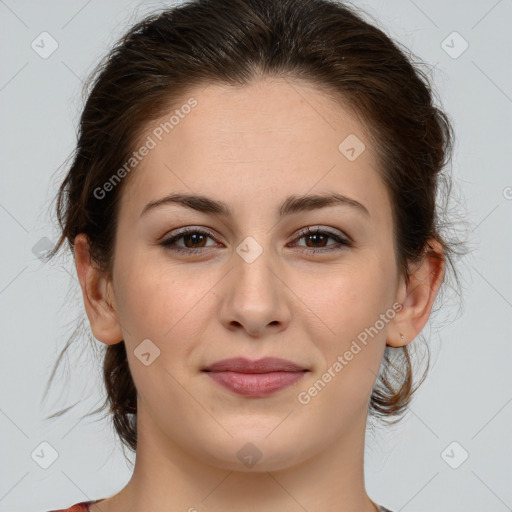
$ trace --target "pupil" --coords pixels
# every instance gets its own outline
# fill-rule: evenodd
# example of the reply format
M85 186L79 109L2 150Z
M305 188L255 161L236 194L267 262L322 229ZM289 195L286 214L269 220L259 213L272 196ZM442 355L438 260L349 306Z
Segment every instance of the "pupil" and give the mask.
M197 234L192 234L186 235L185 241L186 240L192 240L191 244L194 245L200 242L200 240L195 241L191 239L197 238L196 237L200 239L205 237L204 236L204 235L199 234L195 233ZM187 244L186 242L187 247L189 246L188 242Z
M310 234L310 239L313 239L313 243L317 243L321 241L320 239L324 237L324 235L318 234L312 234L311 236Z

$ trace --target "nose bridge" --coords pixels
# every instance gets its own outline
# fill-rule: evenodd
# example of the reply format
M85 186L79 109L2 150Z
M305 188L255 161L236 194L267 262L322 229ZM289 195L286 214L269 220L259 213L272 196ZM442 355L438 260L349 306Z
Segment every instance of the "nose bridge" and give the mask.
M268 236L263 241L263 236L258 236L259 241L253 236L249 235L236 248L237 257L234 258L235 262L235 288L248 298L253 298L256 302L259 298L265 301L269 306L278 291L276 287L274 272L270 271L275 265L275 258L268 242Z
M268 241L270 237L258 237L262 243L257 240L255 236L247 236L236 248L236 253L233 257L233 267L227 290L222 313L222 321L230 325L240 324L253 334L260 331L270 324L286 324L289 317L289 312L286 302L285 284L277 277L280 267Z

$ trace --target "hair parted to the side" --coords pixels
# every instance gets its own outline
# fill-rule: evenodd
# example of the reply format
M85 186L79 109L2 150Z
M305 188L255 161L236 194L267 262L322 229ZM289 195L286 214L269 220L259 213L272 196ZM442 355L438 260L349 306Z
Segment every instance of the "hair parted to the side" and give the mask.
M458 283L452 260L455 244L449 244L440 233L441 205L435 203L441 186L449 188L450 178L442 172L452 156L453 132L448 116L435 105L435 93L427 76L401 45L393 41L380 29L364 20L355 7L329 0L199 0L189 1L151 15L135 25L123 36L90 76L86 84L86 101L80 120L78 139L71 166L58 191L56 211L62 235L48 258L53 258L66 240L73 255L75 236L82 232L88 236L93 261L107 273L111 271L119 202L124 187L136 168L103 198L98 199L94 193L129 159L148 123L166 114L192 87L215 82L242 86L264 76L303 79L335 97L361 120L368 131L367 135L379 159L381 174L391 196L398 269L407 280L410 265L419 261L432 250L429 240L439 241L445 253L438 257L446 259ZM137 444L136 415L136 390L129 368L123 341L105 348L103 371L107 397L99 411L108 407L116 432L126 446L135 451ZM388 348L370 400L369 414L387 423L395 423L407 408L412 396L427 374L429 364L415 387L409 348ZM55 364L50 383L69 341Z

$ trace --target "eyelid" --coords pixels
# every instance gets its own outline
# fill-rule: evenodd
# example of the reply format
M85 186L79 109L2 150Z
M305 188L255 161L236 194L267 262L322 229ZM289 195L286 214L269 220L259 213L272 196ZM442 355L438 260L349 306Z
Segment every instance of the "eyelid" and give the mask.
M348 242L352 242L352 239L344 232L338 229L330 228L326 226L321 225L317 225L313 227L309 226L302 229L297 232L292 240L296 240L298 236L301 237L308 235L319 233L323 234L325 233L329 234L334 237L339 237L344 239Z
M158 243L163 242L169 239L173 238L177 236L181 236L185 235L189 233L203 232L207 234L213 238L219 238L219 236L212 230L208 228L201 226L197 226L191 225L193 226L186 226L179 228L174 229L171 231L166 231L165 234L158 239Z

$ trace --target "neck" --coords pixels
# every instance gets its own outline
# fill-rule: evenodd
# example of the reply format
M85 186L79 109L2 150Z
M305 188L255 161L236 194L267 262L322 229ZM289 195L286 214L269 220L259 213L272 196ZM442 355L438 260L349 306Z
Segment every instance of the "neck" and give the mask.
M128 484L117 494L91 507L91 512L118 512L122 510L162 512L172 510L195 512L206 510L229 512L249 509L253 512L266 512L270 509L282 512L316 511L329 512L375 512L379 509L370 499L365 491L363 466L366 423L366 410L362 410L349 429L332 444L298 464L276 470L263 470L256 465L245 471L235 471L210 464L184 451L159 429L143 411L138 411L138 445L134 472Z

